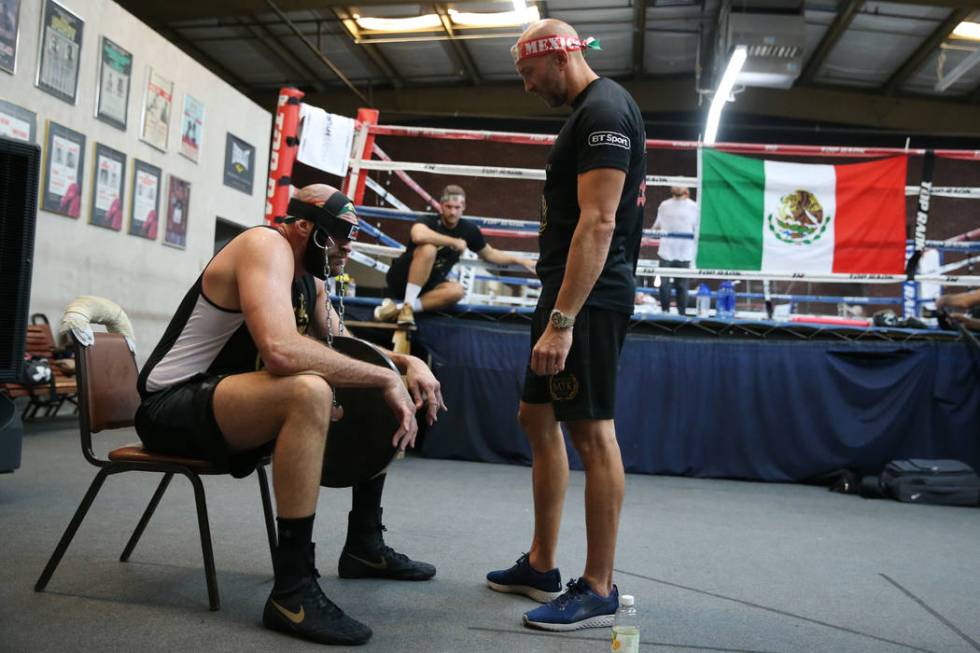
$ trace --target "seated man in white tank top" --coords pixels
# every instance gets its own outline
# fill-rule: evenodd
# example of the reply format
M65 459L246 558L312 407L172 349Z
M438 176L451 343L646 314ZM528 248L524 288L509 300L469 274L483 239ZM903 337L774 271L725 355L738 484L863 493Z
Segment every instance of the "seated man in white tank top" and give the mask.
M324 278L342 269L357 233L357 218L350 200L332 187L320 184L304 187L289 205L288 216L273 227L256 227L241 234L213 257L186 296L140 374L138 386L143 401L136 415L136 430L149 451L207 458L238 477L250 474L259 459L271 451L279 543L274 555L275 583L262 615L265 626L321 643L357 645L370 639L371 629L348 616L325 596L317 583L312 532L327 434L330 425L334 387L379 387L400 426L392 436L394 446L403 449L414 444L417 431L415 412L425 405L430 424L443 404L439 384L425 364L411 356L391 354L392 361L407 377L407 386L394 371L348 358L305 334L321 337L341 331L338 317L327 306ZM394 551L383 543L380 502L384 479L383 475L355 486L347 539L338 567L341 577L383 577L417 581L433 577L435 568Z

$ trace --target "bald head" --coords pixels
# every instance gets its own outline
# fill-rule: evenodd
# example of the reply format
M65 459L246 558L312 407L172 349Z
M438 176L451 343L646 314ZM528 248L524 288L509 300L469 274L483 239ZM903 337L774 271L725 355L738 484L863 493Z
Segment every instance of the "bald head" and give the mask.
M575 97L597 77L582 54L585 47L598 48L598 42L591 37L582 42L576 30L563 21L549 18L537 21L528 26L512 49L515 65L524 82L525 91L539 95L551 108L572 103Z
M311 184L300 189L295 197L301 201L319 206L321 206L333 195L340 190L325 184Z

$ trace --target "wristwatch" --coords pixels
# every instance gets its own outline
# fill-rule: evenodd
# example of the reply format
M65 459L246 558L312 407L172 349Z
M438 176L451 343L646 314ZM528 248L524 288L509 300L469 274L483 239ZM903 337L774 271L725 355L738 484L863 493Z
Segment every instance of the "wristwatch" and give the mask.
M556 309L551 311L549 318L550 324L557 329L569 329L573 327L575 320L574 316L567 315Z

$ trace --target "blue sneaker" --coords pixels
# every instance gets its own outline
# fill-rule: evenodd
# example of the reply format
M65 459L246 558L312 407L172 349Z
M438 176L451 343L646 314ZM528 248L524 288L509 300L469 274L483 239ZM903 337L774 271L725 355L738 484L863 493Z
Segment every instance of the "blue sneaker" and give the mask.
M567 591L548 603L524 614L523 621L526 626L555 631L568 631L589 628L612 627L619 602L618 588L614 585L609 597L600 597L595 593L584 579L570 579L567 585Z
M523 594L541 603L545 603L558 597L561 593L561 580L560 573L557 568L544 572L540 572L532 568L529 561L529 555L525 553L516 561L515 565L508 569L489 572L486 577L488 585L491 589L501 592Z

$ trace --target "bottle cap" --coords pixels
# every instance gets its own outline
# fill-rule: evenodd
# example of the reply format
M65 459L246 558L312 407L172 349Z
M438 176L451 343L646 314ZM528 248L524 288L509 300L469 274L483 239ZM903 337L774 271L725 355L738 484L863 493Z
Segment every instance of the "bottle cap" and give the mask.
M624 595L626 594L620 596L620 605L623 607L632 607L634 604L634 595Z

